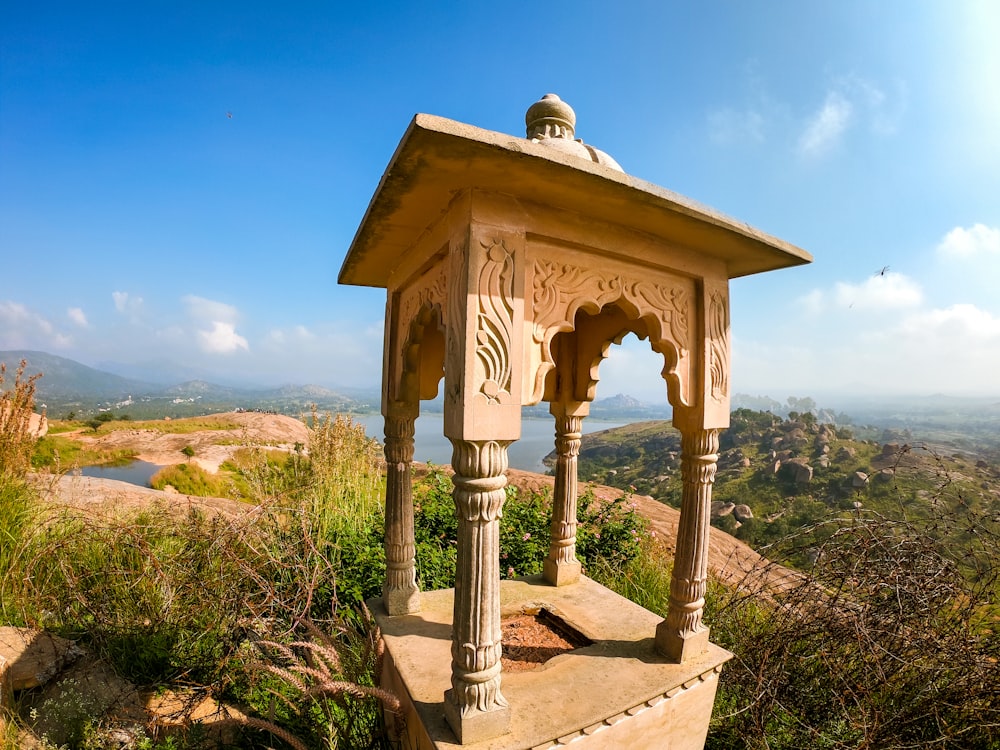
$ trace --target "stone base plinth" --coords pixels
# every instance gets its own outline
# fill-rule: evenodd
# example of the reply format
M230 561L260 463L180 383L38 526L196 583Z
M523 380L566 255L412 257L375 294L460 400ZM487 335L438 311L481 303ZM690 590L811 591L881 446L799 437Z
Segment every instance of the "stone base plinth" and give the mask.
M370 603L386 644L382 686L398 695L403 703L404 723L387 720L405 750L523 750L560 747L569 743L582 750L625 748L632 750L700 750L705 742L720 670L732 654L712 644L684 664L672 663L656 651L655 634L661 618L582 576L577 585L552 587L540 577L501 582L501 604L504 615L546 608L591 640L592 644L552 658L535 670L503 674L501 690L510 707L509 732L461 745L445 719L444 692L451 687L451 629L453 590L421 593L420 614L389 617L379 600Z

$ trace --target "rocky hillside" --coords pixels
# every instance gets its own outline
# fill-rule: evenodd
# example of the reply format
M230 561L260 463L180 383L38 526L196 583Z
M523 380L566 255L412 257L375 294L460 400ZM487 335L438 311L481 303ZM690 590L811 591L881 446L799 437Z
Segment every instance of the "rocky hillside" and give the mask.
M838 514L870 512L896 517L928 517L934 514L958 512L981 515L1000 525L1000 466L984 457L929 444L855 440L851 430L820 422L810 413L784 420L770 413L740 409L733 413L731 427L720 436L719 468L713 495L713 525L759 549L798 530ZM654 498L673 507L681 506L680 434L666 421L640 423L584 436L579 461L579 477L584 481L606 484Z

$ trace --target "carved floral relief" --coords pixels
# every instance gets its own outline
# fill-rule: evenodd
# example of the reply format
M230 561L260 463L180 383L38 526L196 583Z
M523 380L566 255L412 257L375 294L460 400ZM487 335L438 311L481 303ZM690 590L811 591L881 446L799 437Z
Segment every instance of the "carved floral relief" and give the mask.
M480 272L478 287L478 304L475 354L482 374L479 392L486 397L489 403L498 403L510 396L512 376L511 358L514 306L513 278L514 274L513 258L502 240L496 239L481 244L486 249L486 260Z
M709 344L709 359L710 391L711 397L717 401L722 401L728 398L729 391L730 351L730 331L728 323L728 307L726 295L718 291L714 291L711 296L708 314L707 329Z

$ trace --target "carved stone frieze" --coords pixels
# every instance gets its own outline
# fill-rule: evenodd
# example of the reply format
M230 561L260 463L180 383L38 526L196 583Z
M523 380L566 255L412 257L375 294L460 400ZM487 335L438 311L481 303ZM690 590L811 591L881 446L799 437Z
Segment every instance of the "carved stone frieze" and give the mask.
M475 354L482 374L479 385L479 392L491 403L509 402L513 375L511 362L514 306L513 278L514 274L513 258L502 239L494 239L481 243L486 252L486 260L481 269L478 282L478 304Z
M714 291L711 295L706 328L709 342L708 367L710 382L710 396L717 401L724 401L729 397L730 347L730 334L727 297L721 291Z
M533 403L541 397L541 375L555 365L551 350L552 339L558 332L574 330L576 313L582 309L596 313L609 305L618 304L637 320L644 320L654 350L673 349L675 362L685 362L692 347L692 287L678 277L672 284L623 273L581 267L570 263L558 262L545 258L537 258L533 264L531 285L532 325L533 342L540 348L540 364L543 371L534 378ZM682 379L685 373L679 371L676 375Z

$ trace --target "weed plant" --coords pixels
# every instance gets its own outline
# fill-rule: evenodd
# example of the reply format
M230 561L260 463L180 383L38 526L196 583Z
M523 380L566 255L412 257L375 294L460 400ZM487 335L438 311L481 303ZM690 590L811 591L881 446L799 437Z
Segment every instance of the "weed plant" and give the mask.
M36 383L42 374L26 376L27 360L21 360L14 374L14 382L8 385L7 364L0 362L0 476L5 477L22 478L30 467L36 437L31 430L30 422L34 407L34 398Z
M716 589L710 612L715 640L736 654L723 673L708 747L780 750L805 747L845 750L849 748L939 748L996 750L1000 745L1000 538L997 518L943 491L932 517L888 516L868 509L831 517L792 535L765 553L813 562L806 575L783 591L773 590L766 569L753 571L733 590Z

